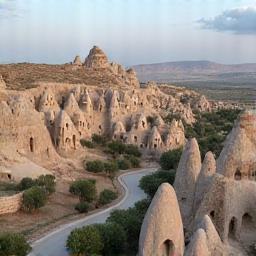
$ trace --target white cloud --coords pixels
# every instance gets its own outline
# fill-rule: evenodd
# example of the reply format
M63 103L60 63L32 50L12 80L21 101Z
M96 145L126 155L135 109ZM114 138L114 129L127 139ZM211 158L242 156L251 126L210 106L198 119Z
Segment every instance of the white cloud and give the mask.
M241 7L225 11L221 14L211 19L205 19L203 18L198 21L202 26L202 28L209 29L211 29L219 31L224 31L222 32L229 31L238 34L256 34L256 6L247 6L245 7Z

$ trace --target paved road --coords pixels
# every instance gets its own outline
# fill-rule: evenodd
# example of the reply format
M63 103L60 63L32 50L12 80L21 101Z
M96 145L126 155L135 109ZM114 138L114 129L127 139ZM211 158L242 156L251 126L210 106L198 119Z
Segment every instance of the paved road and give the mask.
M65 248L65 244L68 236L73 229L79 227L95 223L104 223L113 209L126 209L134 205L134 203L146 197L144 193L138 186L139 180L145 175L150 173L156 170L152 168L150 169L146 169L139 171L122 175L119 178L120 183L124 186L126 193L124 199L116 205L97 213L80 220L74 222L63 226L49 234L37 241L32 244L33 251L28 256L67 256L69 255Z

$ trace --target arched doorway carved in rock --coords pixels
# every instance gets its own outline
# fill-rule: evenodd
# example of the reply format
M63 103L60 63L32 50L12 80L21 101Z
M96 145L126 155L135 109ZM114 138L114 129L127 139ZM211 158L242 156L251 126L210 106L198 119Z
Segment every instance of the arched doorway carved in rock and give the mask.
M168 239L166 240L165 240L161 247L161 256L175 256L175 247L173 241L172 241Z
M30 152L32 152L33 154L34 150L34 139L32 136L30 139Z
M229 230L228 237L234 239L236 239L237 223L238 223L236 218L234 217L232 217L229 224Z

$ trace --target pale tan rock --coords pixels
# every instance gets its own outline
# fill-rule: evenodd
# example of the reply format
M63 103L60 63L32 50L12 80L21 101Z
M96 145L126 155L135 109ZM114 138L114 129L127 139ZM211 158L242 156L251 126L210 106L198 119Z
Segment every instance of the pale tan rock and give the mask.
M176 192L180 207L184 226L187 229L192 222L195 209L194 208L194 197L196 189L196 184L201 167L201 157L198 144L196 139L190 139L185 146L178 167L175 178L174 187Z
M175 193L174 189L167 183L163 183L158 189L144 218L140 234L139 245L139 256L163 256L173 255L182 256L184 251L184 240L183 227L179 207Z
M0 74L0 90L6 89L6 84L2 76Z
M204 230L202 229L198 229L193 236L192 239L189 244L184 256L211 256L207 244L207 238Z
M160 134L156 126L154 126L151 131L148 138L148 145L149 149L157 150L162 148L163 146L163 142Z
M77 55L74 60L73 63L73 65L78 66L82 66L82 62L81 59L79 55Z
M104 68L108 68L109 66L108 60L106 55L105 54L99 47L95 46L90 50L89 54L85 60L84 64L86 68L91 68L95 69Z
M216 162L214 156L212 152L207 152L204 159L196 185L196 190L194 204L194 208L197 209L200 205L203 199L209 188L213 176L216 172Z

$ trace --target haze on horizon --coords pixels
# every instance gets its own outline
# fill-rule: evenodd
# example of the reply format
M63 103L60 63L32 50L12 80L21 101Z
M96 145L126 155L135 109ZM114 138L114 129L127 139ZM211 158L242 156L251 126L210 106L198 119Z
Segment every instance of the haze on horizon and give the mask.
M256 0L225 0L221 1L211 0L128 0L64 0L60 1L48 0L0 0L0 63L26 62L45 63L65 63L71 61L77 53L84 59L93 45L97 45L103 49L111 60L128 66L145 63L156 63L170 61L199 60L209 60L225 64L240 63L256 63Z

